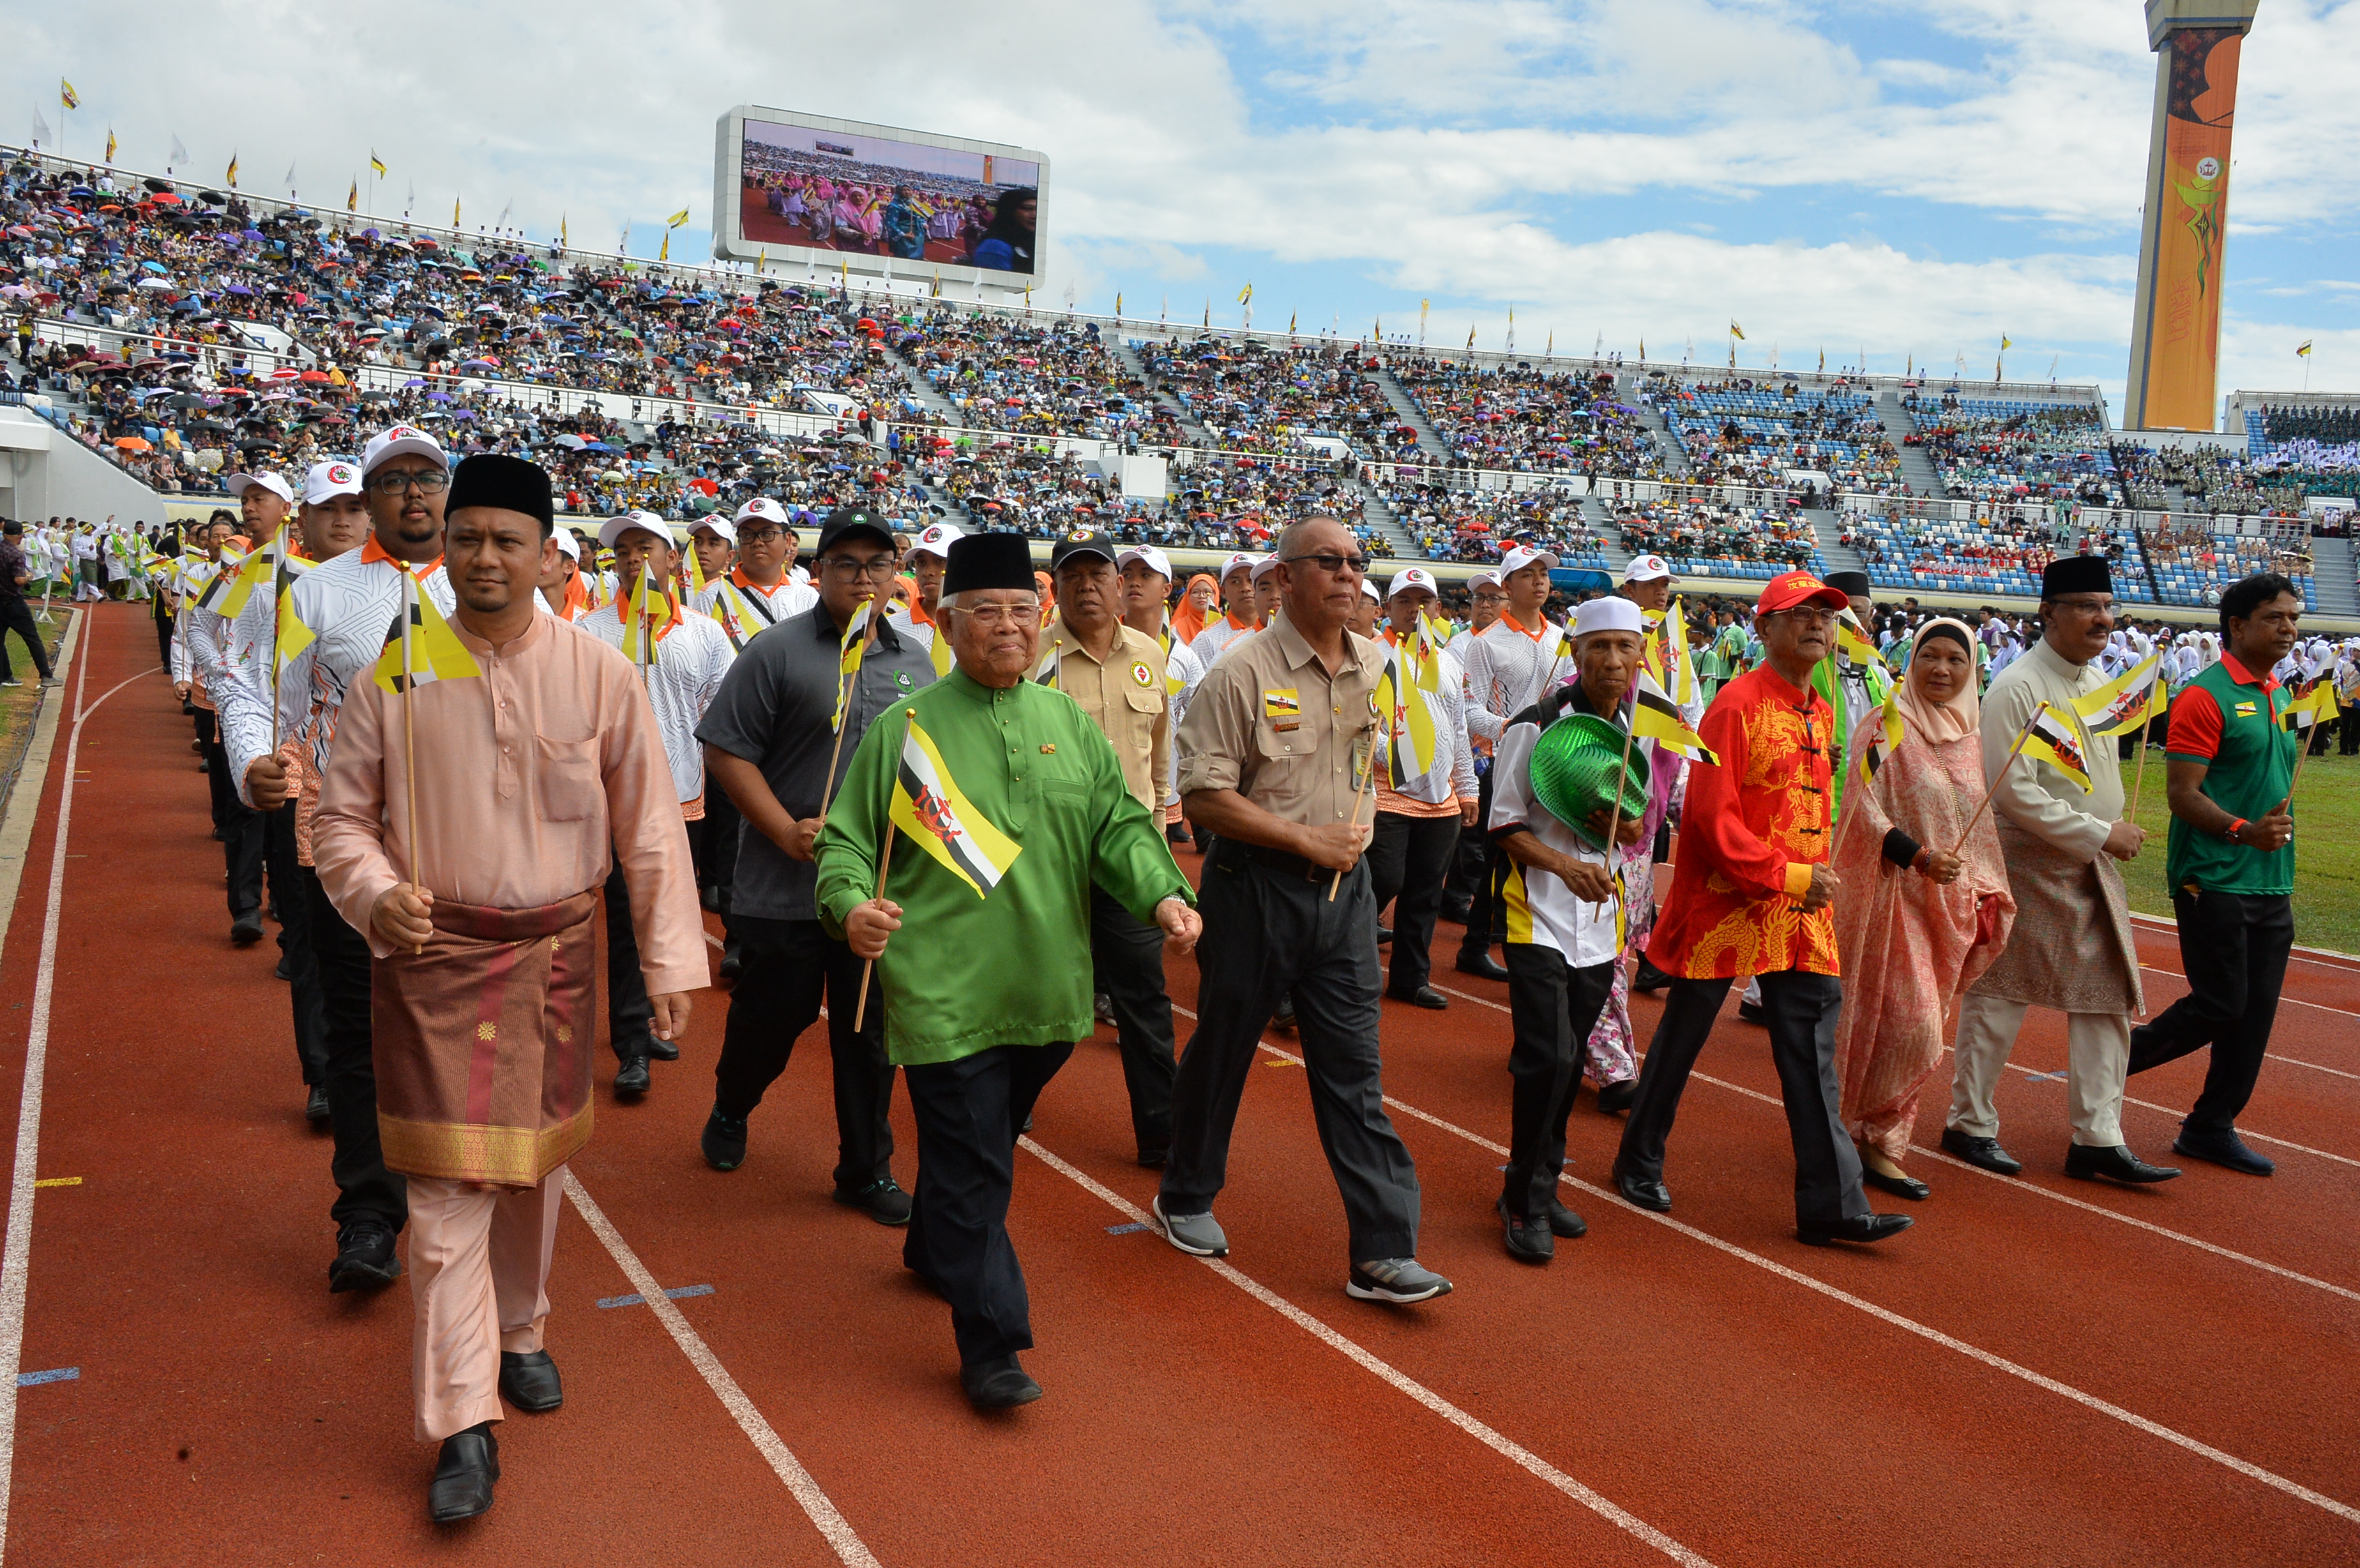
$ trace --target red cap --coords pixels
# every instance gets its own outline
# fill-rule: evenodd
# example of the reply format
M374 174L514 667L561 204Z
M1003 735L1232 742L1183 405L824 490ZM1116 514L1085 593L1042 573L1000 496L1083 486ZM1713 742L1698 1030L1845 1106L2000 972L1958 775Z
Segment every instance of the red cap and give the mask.
M1824 604L1833 609L1841 610L1849 606L1849 598L1841 590L1832 587L1808 572L1795 571L1775 576L1765 587L1757 602L1756 614L1775 613L1814 603Z

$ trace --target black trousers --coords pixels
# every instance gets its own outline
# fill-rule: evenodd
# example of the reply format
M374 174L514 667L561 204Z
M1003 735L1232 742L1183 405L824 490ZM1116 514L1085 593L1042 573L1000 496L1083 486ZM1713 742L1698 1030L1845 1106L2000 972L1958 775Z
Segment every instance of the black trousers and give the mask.
M1508 1066L1513 1083L1511 1156L1503 1185L1503 1203L1510 1213L1527 1219L1545 1219L1564 1166L1566 1128L1581 1078L1589 1037L1609 998L1613 976L1613 961L1575 968L1557 950L1532 943L1510 942L1504 945L1513 1035Z
M607 931L606 956L610 1043L617 1059L624 1062L649 1056L653 1042L652 1007L640 965L630 909L628 886L621 862L617 858L604 888Z
M14 678L6 649L6 632L15 631L24 642L39 677L45 680L51 676L52 670L41 633L27 601L19 595L13 594L0 601L0 679Z
M2182 889L2174 893L2180 948L2191 991L2149 1023L2133 1028L2128 1072L2139 1073L2210 1046L2212 1053L2203 1090L2182 1127L2193 1133L2227 1131L2249 1101L2266 1054L2295 932L2289 896L2248 896L2203 889L2192 894Z
M330 1103L334 1148L331 1170L340 1193L330 1213L340 1228L362 1218L377 1218L398 1233L407 1222L407 1181L385 1167L378 1127L373 1055L371 953L364 937L345 921L328 898L314 868L300 869L311 947L316 962L325 1028L326 1051L322 1080Z
M1173 1017L1163 964L1163 934L1160 927L1140 921L1105 890L1092 887L1091 946L1096 989L1109 996L1114 1012L1138 1154L1142 1158L1164 1158L1170 1145L1175 1064Z
M948 1062L912 1064L903 1069L918 1135L919 1157L912 1214L904 1239L903 1262L947 1301L962 1365L998 1359L1032 1347L1026 1284L1006 1227L1018 1131L1074 1048L1067 1042L1035 1047L1001 1045Z
M853 1031L863 964L845 943L829 938L817 920L740 917L737 924L744 966L731 994L724 1040L716 1068L716 1111L731 1120L746 1118L785 1069L796 1040L826 1007L840 1155L833 1177L838 1189L856 1192L890 1174L893 1143L889 1114L895 1069L884 1052L881 988L872 976L862 1029Z
M1471 890L1470 911L1461 946L1461 958L1488 953L1498 920L1495 887L1498 855L1486 833L1479 832L1466 836L1476 841L1481 855L1480 873ZM1478 823L1489 824L1493 795L1491 771L1486 770L1480 779Z
M2360 754L2360 705L2345 709L2338 722L2340 733L2339 751L2341 755L2349 756Z
M1871 1212L1863 1192L1859 1156L1841 1120L1833 1060L1841 998L1840 982L1832 976L1786 970L1760 975L1763 1005L1796 1159L1796 1213L1799 1222L1827 1222ZM1618 1152L1617 1171L1652 1181L1662 1180L1666 1146L1686 1083L1732 982L1726 979L1674 979L1639 1078L1635 1099Z
M705 802L705 815L690 837L696 855L700 888L712 890L727 939L736 940L730 918L735 870L740 845L742 817L726 792L709 782Z
M1199 1020L1176 1073L1171 1157L1160 1187L1166 1213L1205 1214L1225 1184L1229 1142L1246 1080L1280 994L1291 991L1318 1133L1346 1210L1353 1263L1415 1256L1421 1197L1414 1163L1382 1105L1374 905L1366 859L1345 876L1336 899L1328 897L1332 873L1282 869L1252 858L1246 845L1225 840L1205 866L1199 906L1205 927L1199 944Z
M1378 812L1368 855L1374 908L1381 913L1390 902L1394 905L1388 989L1394 996L1409 996L1426 985L1430 976L1430 949L1443 893L1443 883L1461 837L1459 816L1426 818Z
M289 970L293 1036L304 1084L314 1087L323 1083L328 1055L325 1016L322 999L319 966L311 936L311 912L297 852L295 831L296 803L290 800L276 811L264 815L265 864L271 897L281 919L278 941Z
M244 805L235 789L214 711L199 708L195 722L207 771L214 824L223 833L228 909L233 921L260 910L266 844L264 815Z
M159 593L154 601L154 618L159 647L159 662L169 673L170 666L169 648L173 624L172 616L164 607L163 595Z

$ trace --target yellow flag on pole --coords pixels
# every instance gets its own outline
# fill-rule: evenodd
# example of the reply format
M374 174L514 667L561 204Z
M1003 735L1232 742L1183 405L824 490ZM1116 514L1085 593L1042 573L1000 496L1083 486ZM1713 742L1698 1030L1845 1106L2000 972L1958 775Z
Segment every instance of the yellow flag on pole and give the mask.
M2044 702L2034 714L2022 752L2027 758L2049 763L2087 793L2093 789L2081 740L2056 708Z
M2114 735L2143 726L2160 707L2161 683L2159 679L2161 656L2159 652L2150 656L2098 688L2071 699L2077 713L2092 737Z
M385 648L373 670L374 682L383 691L399 695L406 683L412 689L441 680L480 677L482 671L432 600L414 580L406 591L407 615L398 612L388 628Z

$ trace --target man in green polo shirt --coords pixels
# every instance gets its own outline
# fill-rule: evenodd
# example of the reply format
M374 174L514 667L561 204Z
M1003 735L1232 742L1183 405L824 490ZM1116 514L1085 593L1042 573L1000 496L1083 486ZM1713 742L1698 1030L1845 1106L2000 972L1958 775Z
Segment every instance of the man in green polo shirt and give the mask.
M2169 831L2167 866L2190 995L2132 1033L2129 1072L2139 1073L2210 1045L2212 1052L2204 1087L2173 1146L2176 1152L2256 1175L2270 1175L2275 1164L2243 1143L2234 1123L2252 1094L2266 1051L2292 942L2291 893L2296 865L2289 792L2299 742L2278 724L2288 699L2269 672L2296 643L2303 600L2294 583L2277 573L2256 573L2224 590L2219 608L2225 656L2187 685L2171 706L2168 748Z
M1071 696L1032 679L1042 615L1027 542L1019 535L983 532L952 541L939 602L956 670L880 714L863 736L816 842L817 906L822 927L879 969L888 1055L901 1069L918 1134L919 1162L903 1261L950 1304L965 1392L978 1410L1021 1405L1042 1395L1016 1354L1032 1345L1026 1286L1006 1230L1016 1138L1043 1087L1092 1028L1091 891L1099 887L1135 919L1163 930L1168 953L1186 953L1201 930L1191 886L1174 862L1160 824L1130 789L1112 744ZM879 866L890 838L890 877L880 885Z

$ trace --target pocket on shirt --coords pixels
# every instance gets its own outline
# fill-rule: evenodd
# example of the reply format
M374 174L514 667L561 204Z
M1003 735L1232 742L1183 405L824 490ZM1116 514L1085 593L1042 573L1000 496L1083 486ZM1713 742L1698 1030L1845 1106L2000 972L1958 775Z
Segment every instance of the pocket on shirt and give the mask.
M1314 749L1315 743L1305 730L1278 731L1266 720L1256 726L1255 738L1258 757L1263 766L1290 764L1309 757Z
M599 762L599 740L568 741L536 735L536 804L543 820L554 822L589 820L603 790Z

